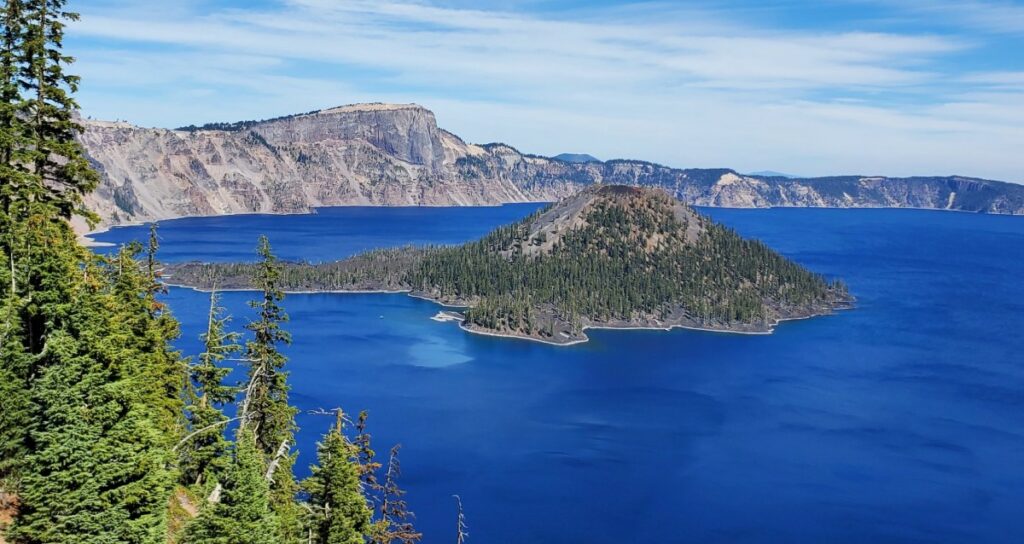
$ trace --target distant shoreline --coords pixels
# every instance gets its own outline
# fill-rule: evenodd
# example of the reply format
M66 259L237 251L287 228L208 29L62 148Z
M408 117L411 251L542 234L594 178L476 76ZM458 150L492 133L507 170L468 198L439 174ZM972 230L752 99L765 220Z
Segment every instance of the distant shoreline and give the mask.
M496 332L468 327L463 323L458 324L461 329L472 334L532 341L554 346L571 346L589 342L590 338L584 333L588 330L647 330L667 332L678 329L725 334L733 334L755 336L769 336L775 333L778 326L784 322L805 320L832 315L834 313L817 313L811 315L796 317L776 319L766 331L754 331L734 330L719 328L711 328L688 325L672 325L664 327L637 325L587 325L582 327L583 338L573 340L565 342L559 342L531 336ZM852 309L852 307L836 307L832 311L840 311ZM427 300L431 300L424 297L418 297Z
M370 209L389 208L405 209L412 208L498 208L513 205L540 204L548 204L552 202L540 200L536 201L525 200L492 204L467 205L451 204L421 204L399 205L350 204L331 206L317 206L305 211L279 212L267 211L250 211L213 214L180 215L144 220L135 220L107 225L97 229L78 233L83 244L87 247L109 247L116 244L108 242L103 242L92 239L93 236L105 233L117 228L124 228L141 226L145 224L190 219L248 216L289 216L316 215L318 210L322 209L343 208L366 208Z
M98 229L82 233L78 236L86 247L112 247L113 243L94 240L93 236L105 233L115 228L124 228L144 225L149 223L196 218L251 216L263 215L270 216L305 215L315 215L317 209L344 208L496 208L511 205L536 204L547 204L551 201L517 201L495 204L465 205L437 205L433 204L411 205L383 205L355 204L317 207L307 211L283 212L267 212L259 211L218 214L207 214L176 216L142 221L132 221L108 225ZM735 210L811 209L833 210L902 210L952 212L983 216L1024 217L1024 214L975 211L947 208L896 206L746 206L745 207L697 204L687 204L696 208Z

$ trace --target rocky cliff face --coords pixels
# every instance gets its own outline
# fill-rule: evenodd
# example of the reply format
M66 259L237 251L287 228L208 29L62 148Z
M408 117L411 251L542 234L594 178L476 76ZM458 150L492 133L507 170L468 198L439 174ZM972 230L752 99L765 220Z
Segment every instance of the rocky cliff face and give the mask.
M676 169L638 161L576 162L526 155L505 144L471 145L438 127L433 113L417 105L362 104L263 121L211 125L177 130L143 128L123 123L85 121L80 140L103 178L100 188L89 198L89 204L110 224L196 215L305 212L320 206L357 205L481 205L515 202L556 200L594 183L658 186L690 204L737 207L800 206L869 207L916 207L1024 215L1024 186L971 178L894 178L853 176L811 179L745 176L730 170Z

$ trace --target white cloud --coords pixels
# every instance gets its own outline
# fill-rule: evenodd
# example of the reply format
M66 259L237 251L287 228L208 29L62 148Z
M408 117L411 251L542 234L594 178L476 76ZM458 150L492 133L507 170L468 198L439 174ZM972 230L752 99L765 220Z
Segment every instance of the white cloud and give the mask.
M683 166L719 166L819 173L858 171L897 174L954 172L1022 180L1024 169L1010 149L1024 147L1024 136L1009 130L998 114L1020 101L978 99L1015 83L1015 73L950 76L939 71L936 60L969 47L966 40L946 36L908 35L850 30L840 33L781 31L730 22L710 11L680 13L656 4L627 11L592 11L574 20L388 0L290 0L279 9L203 11L203 3L185 3L174 8L113 5L86 10L71 32L83 45L76 52L85 81L82 99L86 112L158 125L263 117L364 100L417 101L435 110L442 125L473 141L502 140L534 152L587 151L604 157L627 156ZM953 79L957 87L938 100L931 93ZM885 96L900 95L900 106L887 104ZM984 143L992 149L963 152Z

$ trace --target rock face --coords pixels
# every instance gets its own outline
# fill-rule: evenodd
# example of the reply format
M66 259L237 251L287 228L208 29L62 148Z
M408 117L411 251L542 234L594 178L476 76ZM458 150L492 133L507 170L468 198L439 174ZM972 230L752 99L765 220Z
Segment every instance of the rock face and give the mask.
M530 201L554 201L594 183L657 186L690 204L735 207L802 206L858 207L913 207L1024 215L1024 186L964 177L895 178L851 176L809 179L741 175L729 169L677 169L639 161L573 162L524 154L505 144L473 145L438 127L432 112L418 105L361 104L262 121L210 125L176 130L143 128L124 123L83 120L82 144L103 178L100 187L87 201L110 224L197 215L304 212L320 206L355 205L484 205Z

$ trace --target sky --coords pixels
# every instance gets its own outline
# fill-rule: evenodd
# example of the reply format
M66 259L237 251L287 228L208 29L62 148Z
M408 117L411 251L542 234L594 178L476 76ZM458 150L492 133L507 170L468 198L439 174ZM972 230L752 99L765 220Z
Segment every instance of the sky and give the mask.
M439 125L474 143L505 142L527 153L550 155L566 152L589 153L602 159L633 158L679 167L728 167L743 172L771 170L798 175L966 175L1024 183L1024 3L1001 0L698 0L692 1L526 0L70 0L83 17L69 28L65 48L78 59L72 71L83 77L78 99L85 116L158 127L266 118L359 102L417 103L435 112Z

